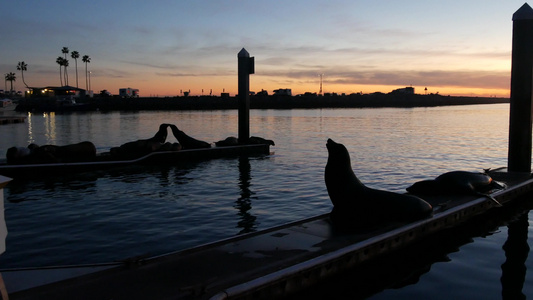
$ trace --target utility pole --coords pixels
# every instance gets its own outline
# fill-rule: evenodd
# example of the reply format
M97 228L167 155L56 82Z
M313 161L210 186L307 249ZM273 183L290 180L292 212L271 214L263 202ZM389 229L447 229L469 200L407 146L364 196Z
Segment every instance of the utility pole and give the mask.
M319 74L320 78L320 84L319 95L322 95L322 87L323 75L325 74Z

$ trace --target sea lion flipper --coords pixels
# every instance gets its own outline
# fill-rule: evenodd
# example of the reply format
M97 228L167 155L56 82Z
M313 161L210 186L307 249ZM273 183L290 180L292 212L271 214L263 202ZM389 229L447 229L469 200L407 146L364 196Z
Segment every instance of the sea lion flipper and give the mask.
M486 197L487 198L493 202L496 207L502 207L503 205L496 199L492 196L488 194L482 193L476 193L480 196Z

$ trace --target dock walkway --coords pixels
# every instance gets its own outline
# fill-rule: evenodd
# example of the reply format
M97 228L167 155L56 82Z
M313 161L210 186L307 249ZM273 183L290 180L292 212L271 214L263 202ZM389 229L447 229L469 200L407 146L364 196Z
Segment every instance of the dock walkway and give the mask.
M434 217L407 224L395 223L362 233L354 234L334 232L326 214L265 230L232 238L159 257L131 259L116 265L33 270L1 271L11 299L220 299L273 298L285 296L308 287L329 276L409 244L440 230L455 226L494 207L494 202L486 197L463 196L450 198L437 197L429 200L435 208ZM492 196L504 205L533 189L533 181L529 173L516 176L503 172L490 173L494 178L507 184L507 189L494 192ZM89 273L77 277L81 272ZM63 275L67 280L60 280Z

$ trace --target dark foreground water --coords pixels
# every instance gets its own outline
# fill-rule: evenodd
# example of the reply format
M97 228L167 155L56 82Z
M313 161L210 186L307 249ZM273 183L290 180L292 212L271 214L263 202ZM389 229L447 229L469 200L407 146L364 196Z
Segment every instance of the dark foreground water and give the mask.
M233 158L196 162L185 162L177 165L122 168L108 172L93 172L12 182L5 190L5 214L8 230L6 252L0 256L0 268L107 262L144 254L157 255L186 248L328 212L332 209L322 177L327 158L326 141L328 137L346 145L351 155L353 168L362 182L372 187L401 192L412 183L453 170L478 170L507 166L508 104L402 109L251 110L251 134L275 140L274 155L245 158ZM400 255L373 267L363 276L371 282L388 283L366 291L353 288L353 281L362 282L358 274L345 274L333 291L346 287L347 298L363 298L377 292L371 299L502 299L502 265L507 261L503 247L509 236L506 225L524 210L527 225L529 205L504 215L478 221L482 226L464 237L457 234L442 235L435 243L421 246L420 261ZM59 145L91 140L101 152L129 141L151 137L162 123L173 123L193 137L210 142L237 135L237 111L193 111L187 112L100 113L76 114L30 114L25 124L0 125L0 156L11 146L25 146L30 143ZM395 273L387 268L391 266L397 271L420 265L423 270L386 281L386 275ZM520 291L533 298L531 276L525 272ZM530 271L533 260L526 258L521 265ZM409 261L406 265L394 265L399 261ZM171 133L167 141L175 141ZM526 237L530 229L526 224Z

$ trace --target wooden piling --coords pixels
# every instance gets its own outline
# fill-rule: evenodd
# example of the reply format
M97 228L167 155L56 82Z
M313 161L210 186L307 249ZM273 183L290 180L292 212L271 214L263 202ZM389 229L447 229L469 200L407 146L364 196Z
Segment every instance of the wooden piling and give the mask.
M532 117L533 113L532 109L533 75L533 10L526 2L522 7L513 14L512 66L511 75L510 110L509 137L508 160L508 172L531 172L532 138Z
M238 53L238 137L239 143L246 143L248 140L250 135L249 124L250 95L249 86L249 75L254 73L254 60L244 48Z

